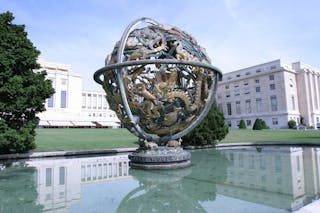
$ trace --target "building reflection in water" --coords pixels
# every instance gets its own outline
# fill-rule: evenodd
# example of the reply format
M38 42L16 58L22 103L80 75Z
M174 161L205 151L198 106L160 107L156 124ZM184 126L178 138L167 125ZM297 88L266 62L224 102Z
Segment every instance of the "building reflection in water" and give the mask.
M114 156L94 157L62 159L35 159L28 162L28 165L36 168L37 174L37 190L38 194L37 203L43 206L43 212L62 212L80 200L81 196L81 185L86 184L92 184L100 182L115 181L123 179L130 178L128 174L129 167L128 164L129 160L127 155L118 155Z
M248 147L241 149L228 149L220 150L229 161L227 180L222 184L217 184L218 193L230 197L232 197L251 202L258 203L282 209L291 210L295 210L319 198L320 192L319 180L320 164L320 148L281 147Z
M201 205L205 202L214 202L216 196L224 196L291 211L295 210L319 198L320 194L320 148L278 147L250 147L230 149L196 151L192 153L192 166L183 170L171 171L143 171L129 170L127 155L122 155L98 157L86 157L66 159L35 159L28 161L28 165L33 167L37 170L36 186L38 194L37 204L42 205L44 212L66 212L72 205L78 205L81 199L81 186L133 178L139 182L138 186L134 189L128 189L127 194L118 205L118 212L125 212L129 210L138 212L139 209L150 210L171 210L176 211L188 209L200 212L208 211Z

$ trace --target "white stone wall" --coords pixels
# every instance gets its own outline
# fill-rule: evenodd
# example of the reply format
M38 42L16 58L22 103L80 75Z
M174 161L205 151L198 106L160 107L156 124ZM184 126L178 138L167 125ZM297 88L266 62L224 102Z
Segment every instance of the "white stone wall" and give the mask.
M55 94L53 96L53 102L51 103L50 99L46 99L46 111L37 115L40 117L40 126L67 126L65 127L84 126L99 127L103 126L118 127L120 126L120 122L114 111L110 110L106 100L104 91L92 91L82 90L82 77L72 71L71 66L63 64L50 62L45 61L43 58L39 58L38 62L41 66L41 70L46 70L48 79L52 80L52 85L55 90ZM62 100L62 93L65 93L65 100ZM85 96L86 104L83 103L83 96ZM65 104L61 104L65 101Z
M239 123L240 119L244 119L247 123L248 128L252 128L254 122L256 118L260 118L266 121L266 124L273 129L287 128L287 124L289 120L294 120L299 124L301 116L305 117L305 124L316 127L320 120L320 82L319 71L313 71L317 69L305 65L301 65L300 62L294 63L287 63L279 59L274 61L269 62L240 70L224 74L223 79L218 85L217 96L217 101L218 105L223 111L226 119L226 123L232 128L238 128L237 124ZM276 97L276 106L272 107L271 97ZM229 102L232 108L231 115L229 115L227 105ZM261 106L257 107L257 99L261 99ZM251 110L248 110L248 101L251 105Z

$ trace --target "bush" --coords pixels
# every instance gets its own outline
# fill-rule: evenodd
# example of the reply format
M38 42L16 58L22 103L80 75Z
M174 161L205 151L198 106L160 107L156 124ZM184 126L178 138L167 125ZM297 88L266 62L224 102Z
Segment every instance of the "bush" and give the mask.
M270 128L266 125L266 123L263 119L257 118L254 123L253 128L253 130L257 130L268 129Z
M244 120L242 119L241 118L239 125L239 129L246 129L247 128Z
M257 118L254 123L253 128L253 130L262 130L263 128L262 129L261 119L259 119Z
M292 120L290 120L289 119L288 124L289 129L292 129L296 127L296 121Z
M267 126L265 121L261 119L260 118L261 121L262 129L269 129L269 127Z
M221 141L227 135L229 131L228 127L225 123L223 114L217 106L216 102L214 102L207 116L206 117L199 125L186 135L182 137L182 144L183 146L192 145L200 146L207 145L214 145L218 142L216 141Z

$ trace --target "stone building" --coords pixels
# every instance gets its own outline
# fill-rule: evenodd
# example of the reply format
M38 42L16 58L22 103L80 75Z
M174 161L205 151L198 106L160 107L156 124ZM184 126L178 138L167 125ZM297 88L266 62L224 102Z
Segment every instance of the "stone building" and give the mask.
M303 123L314 128L320 125L319 95L320 75L320 69L303 64L299 62L293 63L288 63L280 59L269 62L250 67L224 74L222 81L218 83L217 98L218 107L224 112L226 122L230 128L237 128L241 119L244 119L248 128L252 128L254 121L258 118L263 119L270 128L275 129L288 128L288 120L295 120L299 125L303 116Z
M104 91L91 91L82 89L82 78L79 74L72 72L71 66L65 64L49 62L40 57L38 61L41 67L40 70L46 70L48 79L52 80L52 85L56 92L50 98L46 100L45 107L46 105L46 111L38 114L40 121L39 126L44 127L119 127L120 123L114 111L110 110L106 98Z

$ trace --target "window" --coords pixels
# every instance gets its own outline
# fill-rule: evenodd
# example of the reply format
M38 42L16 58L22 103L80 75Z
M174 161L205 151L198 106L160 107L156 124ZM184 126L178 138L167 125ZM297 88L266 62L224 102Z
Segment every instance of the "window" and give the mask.
M92 99L91 94L88 94L87 97L87 108L90 109L91 109L92 101Z
M260 169L265 170L266 168L266 160L264 156L260 156Z
M246 120L246 124L247 126L251 126L251 120Z
M232 122L230 120L228 121L227 122L228 127L231 127L232 126Z
M271 70L276 69L276 65L273 65L271 66L270 67Z
M65 91L61 91L61 98L60 107L62 108L66 108L67 102L67 92Z
M229 101L227 104L227 113L228 115L232 115L232 111L231 104Z
M102 102L103 106L103 109L107 109L108 105L107 100L105 95L103 98L103 104Z
M259 79L255 79L255 83L259 83Z
M250 72L246 72L246 75L250 75L251 73Z
M278 118L272 118L272 125L278 125Z
M233 166L234 166L234 153L230 153L229 155L230 165Z
M229 89L229 85L225 85L225 89Z
M246 86L250 83L246 82L245 81L244 86Z
M52 186L52 168L46 168L46 187L48 187Z
M98 98L98 109L102 109L102 95L99 95ZM220 97L221 99L221 96Z
M245 101L246 109L246 113L249 114L252 112L251 107L251 100L247 100Z
M241 110L240 101L236 101L236 114L241 114Z
M241 93L236 93L235 96L239 96L240 94Z
M218 109L222 112L223 110L222 103L219 103L218 105Z
M65 185L65 167L60 167L59 170L59 185Z
M242 75L239 74L237 75L236 76L236 77L240 77Z
M275 172L280 173L282 170L282 161L281 156L275 156L274 162L275 166Z
M239 167L243 167L244 165L243 159L243 155L241 152L239 155Z
M256 101L256 106L257 112L262 112L262 99L261 98L257 98Z
M270 89L271 90L275 90L275 84L271 84L269 85Z
M81 182L85 181L85 174L86 176L85 170L85 166L81 166Z
M50 109L51 108L54 106L54 95L52 95L48 100L47 105Z
M259 85L257 88L256 86L256 92L261 92L261 89Z
M292 106L292 110L296 110L295 103L295 97L293 95L291 98Z
M274 80L274 75L272 74L273 75L269 75L269 80Z
M97 95L95 94L93 94L92 103L93 109L96 109L97 107Z
M249 162L249 167L250 169L254 169L254 164L255 158L254 160L254 155L250 155Z
M257 69L256 72L256 73L260 73L261 71L261 69Z
M272 96L270 97L271 103L271 111L277 111L278 109L277 97L276 96Z
M84 92L82 95L82 107L83 109L86 108L86 95Z
M233 86L236 88L239 87L238 83L237 85Z
M230 94L228 94L227 93L226 98L229 98L230 96Z

